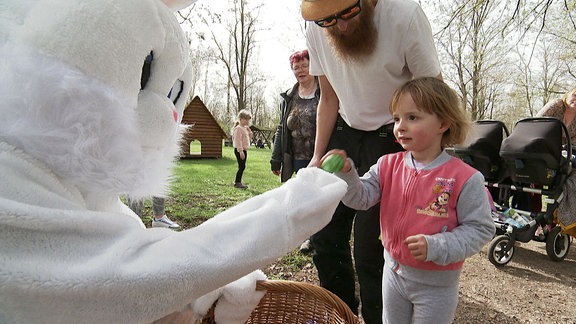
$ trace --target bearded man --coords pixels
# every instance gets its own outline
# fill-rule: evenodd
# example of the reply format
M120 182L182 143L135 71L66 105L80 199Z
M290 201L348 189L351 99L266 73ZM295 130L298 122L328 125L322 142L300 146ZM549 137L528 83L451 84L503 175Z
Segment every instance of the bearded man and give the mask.
M389 110L390 97L398 87L414 78L428 76L442 78L440 66L429 22L420 6L411 0L302 0L302 15L305 20L313 22L308 24L306 34L310 58L310 74L319 76L321 96L317 112L317 126L314 155L309 166L318 166L321 158L328 150L335 148L344 149L352 159L360 174L364 173L383 155L401 150L393 135L394 120ZM382 273L384 262L379 226L379 204L366 211L356 211L340 203L329 225L312 237L311 241L316 252L313 258L322 286L332 291L347 303L354 312L358 312L359 303L355 293L355 277L349 240L354 225L354 260L360 288L361 314L367 324L382 323Z

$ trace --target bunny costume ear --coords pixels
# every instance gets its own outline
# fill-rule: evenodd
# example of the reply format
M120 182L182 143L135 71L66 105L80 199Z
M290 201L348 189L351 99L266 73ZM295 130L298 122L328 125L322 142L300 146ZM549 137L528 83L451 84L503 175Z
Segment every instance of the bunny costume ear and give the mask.
M198 0L162 0L167 6L175 11L183 9L191 5L197 1Z

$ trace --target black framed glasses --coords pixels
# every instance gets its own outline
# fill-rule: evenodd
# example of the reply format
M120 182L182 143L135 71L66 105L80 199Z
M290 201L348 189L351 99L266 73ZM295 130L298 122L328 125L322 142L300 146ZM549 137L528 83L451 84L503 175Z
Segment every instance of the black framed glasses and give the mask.
M314 21L318 26L323 27L330 27L336 25L338 19L344 20L348 20L353 18L359 14L361 10L360 0L357 3L350 7L345 9L338 13L328 17L318 20Z

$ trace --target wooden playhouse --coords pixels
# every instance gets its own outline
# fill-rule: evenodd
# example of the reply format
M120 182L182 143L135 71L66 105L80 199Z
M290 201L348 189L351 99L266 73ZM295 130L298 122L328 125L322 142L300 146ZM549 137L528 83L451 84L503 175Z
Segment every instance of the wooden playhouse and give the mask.
M198 96L195 96L185 109L183 115L182 124L191 126L183 135L180 154L181 158L222 158L222 150L223 140L227 138L227 135L217 122L213 116Z

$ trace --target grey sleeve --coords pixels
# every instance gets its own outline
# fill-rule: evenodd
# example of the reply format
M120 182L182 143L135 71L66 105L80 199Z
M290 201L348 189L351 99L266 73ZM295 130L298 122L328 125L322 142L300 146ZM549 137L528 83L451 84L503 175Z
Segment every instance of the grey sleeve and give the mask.
M348 207L358 210L365 210L379 203L381 198L381 191L379 181L378 163L373 165L361 178L359 176L352 160L348 158L352 166L351 170L347 173L338 172L336 175L348 183L348 189L342 201Z
M488 193L484 185L484 179L480 172L476 172L465 184L458 198L457 206L458 224L451 232L438 233L433 235L426 236L428 247L428 254L427 261L431 261L440 265L445 265L463 260L479 252L485 244L491 240L495 233L495 226L491 216L491 210L488 198Z

